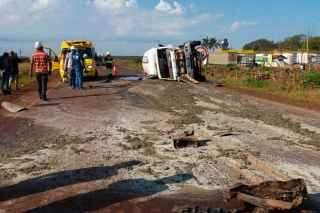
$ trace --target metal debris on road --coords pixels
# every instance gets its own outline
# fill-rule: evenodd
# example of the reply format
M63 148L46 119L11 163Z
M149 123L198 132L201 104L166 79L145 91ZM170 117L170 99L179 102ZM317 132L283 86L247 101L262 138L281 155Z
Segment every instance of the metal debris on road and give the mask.
M8 102L2 102L1 105L1 107L8 111L12 113L16 113L26 110L26 108L22 106L12 103Z
M176 138L173 139L174 147L175 149L188 147L192 146L195 147L199 147L200 145L199 146L199 141L196 137L190 136L186 136L182 137Z
M230 189L230 197L231 199L235 198L244 203L250 208L264 212L273 211L278 211L278 212L298 209L303 203L307 198L308 193L306 185L303 179L296 179L295 180L283 181L270 181L264 182L258 185L250 186L241 184ZM268 211L261 211L266 210Z

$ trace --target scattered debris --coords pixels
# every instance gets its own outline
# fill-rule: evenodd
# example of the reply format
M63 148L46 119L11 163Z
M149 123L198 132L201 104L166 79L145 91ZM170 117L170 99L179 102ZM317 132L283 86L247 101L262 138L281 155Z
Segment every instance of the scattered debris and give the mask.
M185 80L195 84L199 84L200 82L191 77L190 75L186 74L184 75L182 75L182 80Z
M207 142L211 140L201 140L194 136L195 132L194 133L194 129L186 129L183 134L178 135L173 138L174 148L177 149L182 148L191 147L191 146L196 148L202 146L206 145L206 141Z
M184 136L186 137L181 137L173 139L174 144L174 148L176 149L181 148L190 147L188 146L198 147L200 146L199 141L196 137L190 136Z
M215 86L218 87L224 87L224 83L222 82L216 82Z
M2 102L1 105L1 107L8 111L12 113L16 113L26 110L26 108L13 103L7 102Z
M241 201L247 204L248 208L252 208L255 210L252 212L268 212L269 210L274 211L282 211L293 210L298 208L302 205L308 194L307 189L305 182L301 179L294 179L296 180L284 181L269 181L262 183L258 185L250 186L241 184L230 189L230 199L236 198ZM266 210L268 211L261 211Z
M172 211L175 213L233 213L234 211L222 209L223 208L209 208L193 207L186 207L182 208L177 208Z
M185 136L194 136L195 131L194 131L193 127L192 129L188 129L184 131Z
M191 146L195 147L199 147L198 141L200 141L193 135L195 134L194 129L185 129L182 134L180 134L176 135L173 139L174 147L175 149L188 147Z
M235 136L240 135L240 132L236 132L232 130L227 130L225 131L221 131L217 132L212 136L218 136L222 137Z

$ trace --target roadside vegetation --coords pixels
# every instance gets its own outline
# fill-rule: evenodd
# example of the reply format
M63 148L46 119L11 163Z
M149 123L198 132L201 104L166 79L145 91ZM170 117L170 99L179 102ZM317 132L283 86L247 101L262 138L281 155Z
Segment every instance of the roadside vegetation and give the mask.
M260 95L270 95L276 99L283 100L297 105L308 106L320 106L320 67L311 67L311 71L304 71L292 69L262 67L253 69L244 68L234 65L229 65L225 66L221 65L210 65L205 68L205 74L208 80L213 80L224 86L237 90L237 89L249 92L256 92ZM115 62L119 65L128 69L138 70L142 70L141 59L140 57L117 57Z
M265 94L274 96L276 98L285 100L299 104L314 106L320 106L320 70L314 66L310 71L304 71L291 69L269 68L258 68L252 69L242 68L235 66L226 66L210 65L205 68L205 72L207 79L215 81L224 86L235 89L244 90L250 92L256 92L259 94Z
M20 80L19 84L20 88L23 88L28 86L36 80L30 78L29 76L30 64L29 62L24 62L19 64L20 77L19 82ZM13 89L15 88L13 87L12 87Z
M298 51L305 50L309 49L309 51L320 51L320 38L319 36L313 37L309 37L306 35L302 34L298 34L284 39L284 40L276 42L268 39L262 38L248 43L244 45L243 49L247 50L262 51L262 52L269 51L279 50L294 51Z
M115 64L116 64L122 67L126 68L130 70L137 70L142 71L142 57L136 56L129 57L131 56L126 57L122 57L118 56L120 57L115 57Z

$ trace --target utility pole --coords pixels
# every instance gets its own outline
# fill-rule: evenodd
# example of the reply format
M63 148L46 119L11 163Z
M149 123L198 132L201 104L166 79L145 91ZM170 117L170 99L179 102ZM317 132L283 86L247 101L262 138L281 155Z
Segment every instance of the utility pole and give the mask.
M310 50L310 46L309 44L311 36L310 29L307 34L306 41L307 56L308 66L308 70L310 73L311 69L311 63Z

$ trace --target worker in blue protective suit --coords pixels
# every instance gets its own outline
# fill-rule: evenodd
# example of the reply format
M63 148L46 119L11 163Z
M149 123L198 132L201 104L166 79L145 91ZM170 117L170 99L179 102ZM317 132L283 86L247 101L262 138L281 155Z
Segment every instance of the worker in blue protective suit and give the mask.
M83 58L78 49L75 48L73 51L72 58L72 62L73 78L72 78L74 82L72 84L74 89L83 89L83 75L84 63Z

